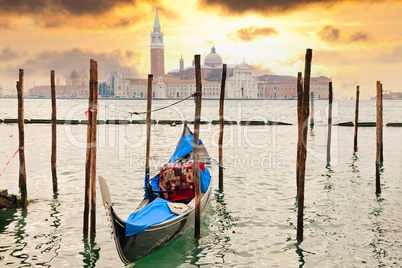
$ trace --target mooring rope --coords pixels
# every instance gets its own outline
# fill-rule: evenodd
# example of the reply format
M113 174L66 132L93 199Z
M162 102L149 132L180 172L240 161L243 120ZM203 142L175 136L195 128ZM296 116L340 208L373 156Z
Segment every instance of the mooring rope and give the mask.
M185 100L186 100L197 95L197 93L194 93L192 94L187 97L176 102L166 106L152 110L150 111L153 112L154 112L162 110L167 108L178 104ZM128 112L131 116L134 115L146 114L148 112Z
M89 110L85 111L85 113L84 113L87 118L88 116L88 112L97 113L97 109L87 109Z
M2 175L11 161L17 154L19 152L20 148L17 149L17 150L9 160L6 164L4 168L0 174L1 177Z
M224 169L226 168L222 165L215 159L211 157L200 157L200 159L204 159L209 160L218 166L223 168Z

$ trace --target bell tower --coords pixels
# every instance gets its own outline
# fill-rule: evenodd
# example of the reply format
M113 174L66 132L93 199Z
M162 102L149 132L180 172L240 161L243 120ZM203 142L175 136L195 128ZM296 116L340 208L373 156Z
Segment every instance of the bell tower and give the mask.
M151 56L151 73L155 78L165 73L164 66L164 49L163 32L161 32L160 21L159 23L158 12L158 8L156 8L156 12L154 24L153 31L151 34L150 54Z

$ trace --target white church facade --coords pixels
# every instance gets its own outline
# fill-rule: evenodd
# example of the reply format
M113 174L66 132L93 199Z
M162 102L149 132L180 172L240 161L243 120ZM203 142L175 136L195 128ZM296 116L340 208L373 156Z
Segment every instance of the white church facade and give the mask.
M153 98L163 99L167 98L172 99L181 99L189 96L195 92L195 68L193 59L191 66L185 67L183 57L181 56L178 69L172 70L165 74L164 53L164 35L161 28L158 16L158 11L156 10L153 32L151 33L150 54L151 71L154 75L153 80ZM227 64L227 72L225 94L225 99L295 99L293 89L291 94L287 92L283 93L281 86L284 82L283 76L270 75L268 80L265 75L259 77L256 75L252 66L243 61L241 64ZM210 53L204 57L201 67L201 71L203 98L212 99L219 99L222 76L223 61L221 57L216 51L215 47L212 47ZM118 98L147 98L147 79L130 78L120 77L114 77L113 82L114 95ZM295 79L285 79L290 88L294 89L296 85ZM324 84L319 83L320 88L328 90L328 82L330 79L321 80ZM321 96L326 96L324 91Z

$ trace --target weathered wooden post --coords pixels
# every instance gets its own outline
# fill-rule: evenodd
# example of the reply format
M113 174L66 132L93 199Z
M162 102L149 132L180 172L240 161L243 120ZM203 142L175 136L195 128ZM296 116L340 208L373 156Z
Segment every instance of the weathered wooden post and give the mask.
M380 112L380 165L384 164L383 163L383 85L382 83L380 84L381 88L381 95Z
M377 105L377 109L376 130L376 159L375 163L376 173L376 193L379 194L381 193L381 189L380 170L380 162L381 142L381 136L380 138L382 125L381 122L381 114L382 94L382 89L380 81L377 81L377 96L376 101Z
M224 122L224 108L225 88L226 78L227 68L227 64L223 64L222 75L221 89L220 98L220 106L219 110L220 120L220 130L218 143L219 147L219 191L223 192L223 150L222 146L223 142Z
M20 161L19 174L19 184L21 195L21 201L22 209L27 209L27 194L26 173L24 147L24 96L23 92L24 70L19 68L19 80L17 83L18 107L18 118L19 140L19 157Z
M298 132L297 152L296 173L297 192L297 196L299 192L299 179L300 177L299 172L300 166L299 168L300 161L298 160L302 157L300 155L302 143L302 119L303 113L301 112L302 110L303 94L303 82L302 73L298 71L297 84L297 93L298 97L297 102L297 112Z
M302 102L302 108L299 112L303 114L300 117L299 125L302 129L301 133L302 137L301 140L302 142L300 150L300 154L297 160L299 168L298 173L299 173L298 198L298 208L297 231L297 242L300 243L303 241L303 227L304 205L305 174L307 151L307 122L309 114L309 99L310 83L311 69L312 53L312 49L307 49L305 59L304 86L303 92L302 93L303 97Z
M328 120L328 128L327 147L327 166L331 165L330 164L331 156L330 156L331 138L332 120L332 109L333 93L332 82L329 82L329 101Z
M151 117L152 97L152 85L153 75L149 73L148 77L148 81L147 100L147 106L146 125L146 133L147 137L146 152L146 156L145 171L146 175L150 176L149 175L150 167L149 169L150 151L150 144L151 124Z
M51 83L52 115L52 139L51 160L51 169L52 175L53 193L57 193L58 189L57 179L56 164L56 148L57 144L56 121L56 101L55 80L55 71L51 69Z
M310 127L313 128L314 126L314 93L313 91L309 94L311 94L311 105L310 120Z
M358 85L356 88L356 100L355 115L355 119L354 136L354 151L357 151L358 149L357 143L358 131L358 124L359 106L359 100L360 90Z
M98 68L96 60L91 60L92 72L93 81L91 86L93 91L93 100L92 113L93 113L92 118L92 122L91 145L92 143L91 152L91 220L90 233L93 238L96 234L96 151L97 147L96 143L97 129L97 114L98 92Z
M200 55L195 55L195 67L196 83L195 106L194 130L193 143L193 149L194 171L195 193L195 238L198 239L201 237L201 190L199 168L199 131L201 111L202 90L201 75L200 59Z
M89 224L90 188L90 183L91 177L90 179L91 161L91 150L92 146L91 142L92 126L92 117L93 93L92 86L93 81L92 68L92 61L91 59L90 68L89 94L88 108L87 113L88 117L87 130L87 148L86 152L85 173L85 191L84 204L83 227L83 234L86 235L88 234Z

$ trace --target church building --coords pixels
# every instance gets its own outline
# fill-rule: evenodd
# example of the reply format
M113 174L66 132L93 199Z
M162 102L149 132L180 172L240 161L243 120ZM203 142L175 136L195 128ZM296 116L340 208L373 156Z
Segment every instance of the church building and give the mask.
M248 64L244 61L239 64L227 64L227 74L226 81L225 98L230 99L293 99L297 98L295 77L272 75L264 75L259 77L255 74L252 66ZM165 74L164 51L164 35L162 31L158 15L158 9L156 8L154 24L150 42L150 70L153 75L153 98L158 98L181 99L189 96L196 91L194 59L191 60L192 64L186 67L182 55L179 60L178 69L172 70ZM202 86L203 98L218 99L220 95L220 89L223 63L222 58L217 52L213 45L209 54L205 56L201 69ZM116 98L147 98L147 79L127 78L115 77L113 87ZM328 83L331 79L324 77L320 77L317 79L312 78L313 91L317 91L319 98L328 98Z

